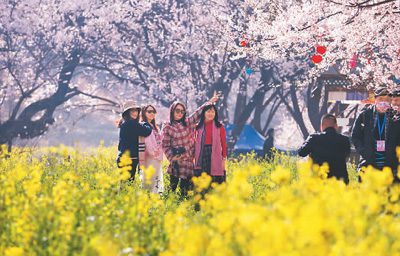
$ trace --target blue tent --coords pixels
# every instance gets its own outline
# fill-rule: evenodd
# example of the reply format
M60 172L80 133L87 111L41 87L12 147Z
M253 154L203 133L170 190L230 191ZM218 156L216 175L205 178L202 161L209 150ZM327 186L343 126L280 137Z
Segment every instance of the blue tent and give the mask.
M254 150L257 154L257 155L262 156L263 154L263 145L265 138L259 133L251 126L251 125L247 124L243 127L243 129L235 145L234 150L234 154L239 154L246 153L250 152ZM230 124L229 123L226 127L227 136L228 138L231 134L234 125Z

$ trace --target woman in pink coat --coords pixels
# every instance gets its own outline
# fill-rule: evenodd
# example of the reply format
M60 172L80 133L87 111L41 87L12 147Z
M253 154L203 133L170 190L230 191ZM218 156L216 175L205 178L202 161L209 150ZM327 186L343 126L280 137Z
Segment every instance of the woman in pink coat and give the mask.
M226 174L225 173L225 161L227 154L226 132L224 126L218 119L218 113L215 105L209 105L203 108L200 118L200 120L196 128L195 137L195 170L194 172L195 176L200 176L203 172L212 177L212 182L221 183L225 181Z
M157 126L155 121L156 111L155 107L151 105L147 105L142 108L142 121L149 123L152 127L152 131L150 135L144 139L145 147L143 166L146 171L151 165L155 171L153 175L149 178L142 170L141 174L142 186L147 189L154 193L162 193L164 188L163 182L162 159L163 161L162 139L162 135L160 130Z

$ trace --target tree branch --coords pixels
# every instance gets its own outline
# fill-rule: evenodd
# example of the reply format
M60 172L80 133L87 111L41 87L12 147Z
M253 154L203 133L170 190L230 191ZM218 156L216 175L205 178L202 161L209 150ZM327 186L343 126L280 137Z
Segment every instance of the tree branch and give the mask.
M102 101L110 103L112 106L119 107L120 105L120 104L116 102L106 98L99 96L87 93L84 92L76 88L72 89L77 92L79 94L89 97L93 99L97 99Z

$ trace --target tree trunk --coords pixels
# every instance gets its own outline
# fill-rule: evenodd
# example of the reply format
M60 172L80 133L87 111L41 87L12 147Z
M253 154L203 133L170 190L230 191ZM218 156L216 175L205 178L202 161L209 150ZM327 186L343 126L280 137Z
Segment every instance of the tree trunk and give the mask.
M270 123L271 123L273 118L275 114L279 108L282 102L282 100L278 98L275 98L274 102L271 107L266 121L264 125L264 128L259 132L264 136L266 136L268 128L270 127Z
M244 109L246 105L247 97L247 79L243 78L240 79L239 89L235 106L235 109L233 123L237 123L240 116Z
M309 133L306 127L303 116L302 117L302 112L300 109L299 103L297 97L296 91L296 87L292 84L289 89L289 93L292 104L292 108L290 105L288 101L285 96L281 93L279 93L280 98L281 97L282 101L285 105L299 127L304 139L308 137Z
M262 69L261 77L259 85L254 94L246 106L240 114L239 119L235 120L233 129L231 134L228 139L228 148L229 154L232 153L235 144L251 114L256 106L263 103L266 92L272 88L269 85L270 80L272 77L272 69Z
M54 123L53 115L56 108L71 98L79 94L78 90L71 89L69 86L70 81L76 68L79 63L80 57L80 52L78 49L74 49L69 56L67 56L65 60L59 76L56 92L50 96L32 103L23 109L17 118L11 118L0 125L0 144L8 143L10 146L13 140L18 137L25 139L33 138L41 135L45 133L50 125ZM33 116L43 111L44 111L43 115L37 120L32 120Z
M314 129L314 130L318 131L320 126L320 119L321 119L319 106L322 92L322 89L318 81L315 83L315 87L313 86L308 86L307 91L307 109L309 119Z

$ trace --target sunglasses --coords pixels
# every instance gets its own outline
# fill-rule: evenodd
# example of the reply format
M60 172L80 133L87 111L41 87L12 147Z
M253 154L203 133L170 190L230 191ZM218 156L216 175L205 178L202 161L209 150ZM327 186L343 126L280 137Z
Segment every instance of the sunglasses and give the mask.
M177 109L175 109L175 113L180 114L185 114L185 110Z
M151 114L155 114L158 113L154 110L148 110L147 113Z

